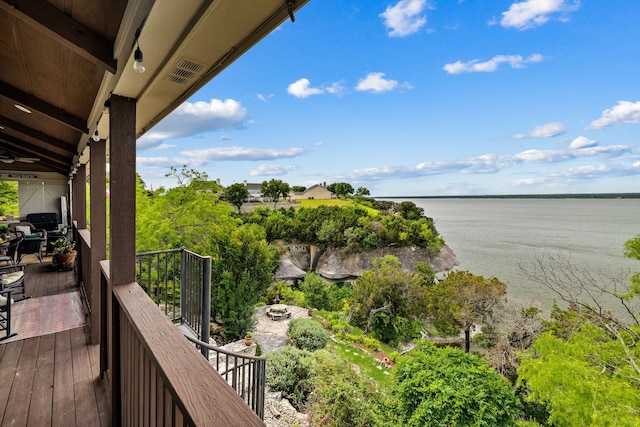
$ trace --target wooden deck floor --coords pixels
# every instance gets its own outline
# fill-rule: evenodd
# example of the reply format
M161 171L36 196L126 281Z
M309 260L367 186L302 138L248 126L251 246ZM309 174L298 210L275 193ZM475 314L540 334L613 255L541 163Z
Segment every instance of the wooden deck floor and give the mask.
M99 346L89 344L86 326L41 336L0 344L0 425L25 426L109 426L109 411L106 392L99 374ZM75 273L53 271L48 263L28 264L25 275L26 291L30 297L45 297L78 290ZM51 310L65 309L51 304Z

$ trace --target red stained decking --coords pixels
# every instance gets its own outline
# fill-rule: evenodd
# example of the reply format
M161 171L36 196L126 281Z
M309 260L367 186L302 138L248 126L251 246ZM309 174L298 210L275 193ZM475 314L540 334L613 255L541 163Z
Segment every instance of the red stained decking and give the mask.
M99 374L99 346L88 344L87 327L78 327L57 332L66 328L64 316L47 316L45 312L43 317L49 319L61 319L59 325L47 325L49 334L20 340L20 329L13 329L18 334L15 341L0 343L0 426L109 426L109 411L106 392ZM27 295L42 301L49 296L78 291L76 274L72 271L66 272L52 271L45 258L45 263L28 264L25 276ZM66 310L64 306L43 303L38 305L40 310Z

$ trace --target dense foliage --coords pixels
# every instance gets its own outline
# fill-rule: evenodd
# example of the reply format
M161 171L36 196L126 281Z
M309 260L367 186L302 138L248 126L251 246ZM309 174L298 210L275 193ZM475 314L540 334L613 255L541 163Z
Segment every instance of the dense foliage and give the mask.
M428 307L430 312L434 317L434 323L440 330L451 333L463 329L465 333L466 349L469 350L471 329L475 324L479 324L499 308L506 293L506 285L498 279L494 277L487 279L479 275L475 275L468 271L459 270L450 272L444 281L440 282L431 289Z
M560 257L550 257L539 261L529 277L543 287L554 293L566 305L565 309L555 306L541 336L535 340L531 349L523 354L518 377L519 384L528 390L528 399L546 406L549 413L549 423L560 426L636 426L640 425L640 315L638 309L638 273L632 276L630 284L625 286L623 278L594 275ZM625 256L640 260L640 236L636 236L625 244ZM611 302L618 303L618 313L625 314L624 320L613 315ZM610 297L606 306L602 296Z
M267 240L271 242L278 240L336 248L344 247L354 251L364 251L391 246L414 246L426 249L433 254L437 254L444 243L437 232L432 218L423 217L408 219L389 213L371 215L367 209L355 205L350 206L320 206L316 208L294 208L274 210L260 208L242 216L244 221L261 225L266 231Z
M263 181L260 187L261 193L263 197L270 198L274 203L274 209L277 205L277 202L282 198L287 198L291 190L289 184L277 179L272 179L269 181Z
M421 276L416 273L411 273L403 269L398 258L388 255L374 260L373 268L357 279L355 283L349 322L363 328L367 334L371 332L374 337L387 343L394 344L419 336L420 322L425 314L425 308L427 300L427 289L422 284Z
M388 426L390 421L385 406L385 394L374 381L360 374L354 369L353 365L344 359L325 351L319 351L314 354L317 361L315 378L313 391L309 398L312 425L320 425L332 427L348 426L352 427L363 427Z
M155 191L147 191L139 180L137 195L137 224L136 243L138 252L172 249L184 247L199 254L212 257L212 316L222 324L229 339L241 338L252 327L254 306L271 283L279 261L277 250L266 242L263 229L253 224L244 224L232 215L232 207L226 203L220 203L215 193L219 190L215 184L207 181L207 176L183 167L182 171L172 170L182 185L168 190L161 188Z
M274 391L280 391L283 397L287 398L295 407L301 408L306 401L313 388L313 382L315 375L316 360L311 352L290 346L286 346L280 350L267 354L266 373L266 384Z
M242 183L235 183L225 188L224 193L224 197L227 202L231 204L237 208L238 213L240 213L242 205L248 200L249 196L249 192L246 185Z
M19 212L18 187L18 183L13 181L0 181L0 215L5 215L10 214L14 216L17 216Z
M508 381L496 373L479 357L451 348L438 349L426 341L420 345L419 350L415 350L407 357L400 360L393 374L397 381L392 394L397 400L396 414L399 418L399 425L416 426L515 426L515 416L521 408Z
M291 341L297 348L310 351L315 351L325 347L329 339L328 334L324 327L318 322L312 319L297 318L299 319L292 319L289 324L288 334Z

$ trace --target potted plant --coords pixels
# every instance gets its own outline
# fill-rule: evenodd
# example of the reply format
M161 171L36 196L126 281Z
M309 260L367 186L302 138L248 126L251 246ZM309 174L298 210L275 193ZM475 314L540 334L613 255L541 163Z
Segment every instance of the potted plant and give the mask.
M0 224L0 238L4 239L6 240L9 233L9 228L7 224Z
M60 238L52 243L53 251L52 250L54 261L58 264L70 264L74 262L76 256L76 252L74 250L75 244L66 240L65 238Z
M249 331L245 334L244 341L247 346L251 345L253 342L253 333Z

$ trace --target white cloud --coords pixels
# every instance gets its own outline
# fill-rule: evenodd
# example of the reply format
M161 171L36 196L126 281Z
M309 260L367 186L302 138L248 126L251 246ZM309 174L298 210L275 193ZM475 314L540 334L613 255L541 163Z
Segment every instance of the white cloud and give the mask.
M319 95L325 93L341 96L345 91L345 89L342 82L340 81L317 87L311 87L310 81L306 78L302 78L291 84L287 87L287 92L292 95L299 98L306 98L312 95Z
M210 102L199 101L194 103L186 102L179 107L165 118L149 132L141 137L137 143L137 148L142 149L156 147L162 144L166 139L193 136L207 132L225 129L235 129L243 126L247 118L246 110L238 101L231 99L222 100L218 99L211 99Z
M593 147L597 145L597 141L595 140L589 139L583 136L579 136L572 141L570 145L571 150L572 149L581 149L586 148Z
M435 162L422 162L413 167L395 166L387 166L354 170L342 176L352 179L381 180L395 178L409 178L453 173L468 174L493 174L520 164L541 163L551 164L568 161L580 158L595 157L617 157L631 152L631 147L626 145L610 145L608 146L591 146L577 149L543 150L532 149L513 154L500 155L492 154L484 154L479 156L454 160ZM638 166L634 169L640 169L640 161ZM525 180L519 183L524 184Z
M407 83L401 84L395 80L384 79L385 73L379 72L373 72L375 73L370 73L364 78L360 79L356 87L356 90L361 91L369 91L377 93L381 93L401 88L410 89L413 87Z
M231 146L229 147L215 147L207 149L191 150L184 151L180 154L195 159L200 159L206 161L252 161L271 160L281 158L293 158L301 155L306 152L303 148L271 149L245 148L243 147Z
M332 94L336 95L341 96L346 90L342 82L334 82L325 88L326 92Z
M415 33L426 24L427 18L423 13L427 5L426 0L401 0L393 6L388 6L384 12L379 15L384 21L385 28L387 26L388 35L392 37L403 37Z
M174 144L169 144L163 143L158 146L157 145L157 149L169 149L176 148L176 145Z
M567 13L575 11L579 8L580 4L579 0L575 0L571 2L564 0L526 0L519 2L513 3L507 11L502 13L501 25L506 28L512 27L521 30L531 29L542 25L548 22L553 14L560 14L558 19L562 22L568 22L568 17Z
M256 168L250 171L250 176L279 176L284 175L289 172L298 169L298 167L293 165L288 165L266 164L262 164Z
M193 163L191 159L183 158L167 157L164 156L160 157L136 157L136 165L140 167L159 168L166 168L172 166L187 164L191 166L198 166Z
M565 133L567 129L562 122L552 122L547 124L535 127L532 130L525 134L518 134L514 135L514 138L526 138L524 137L543 138L554 137Z
M608 109L603 112L602 117L592 122L588 128L593 129L602 129L620 123L625 123L640 124L640 100L634 103L629 101L619 101L617 105L612 108Z
M302 78L291 84L287 87L287 92L292 95L299 98L307 98L308 96L321 94L325 91L319 88L314 88L310 86L310 82L307 78Z
M525 65L531 63L536 63L540 62L545 58L540 54L533 54L524 59L521 55L497 55L487 61L481 63L479 59L475 59L467 62L463 62L459 60L454 63L446 64L442 67L448 74L456 74L476 72L495 72L500 65L504 63L508 64L513 68L521 68Z

